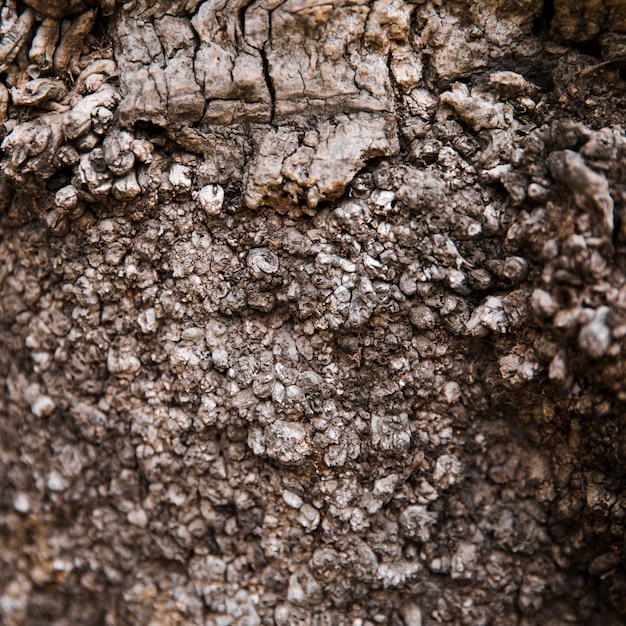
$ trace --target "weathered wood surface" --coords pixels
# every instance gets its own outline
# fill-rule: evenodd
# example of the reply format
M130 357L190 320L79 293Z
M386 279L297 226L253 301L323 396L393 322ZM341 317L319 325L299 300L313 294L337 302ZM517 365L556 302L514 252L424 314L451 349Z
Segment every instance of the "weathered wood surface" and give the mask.
M626 609L624 564L624 344L626 313L624 204L626 9L618 0L498 1L335 0L320 5L308 0L107 2L6 0L0 18L0 374L0 622L12 626L95 624L309 625L438 624L622 624Z

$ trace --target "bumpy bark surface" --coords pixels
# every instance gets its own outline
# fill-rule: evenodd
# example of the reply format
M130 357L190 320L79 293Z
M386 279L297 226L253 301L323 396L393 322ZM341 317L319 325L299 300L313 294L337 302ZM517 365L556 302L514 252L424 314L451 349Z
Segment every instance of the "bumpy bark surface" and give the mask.
M424 624L622 624L626 620L625 479L626 193L626 85L620 75L626 55L626 6L619 0L484 0L333 0L321 5L308 0L67 1L5 1L0 20L0 211L0 478L0 621L8 626L195 624L210 626Z

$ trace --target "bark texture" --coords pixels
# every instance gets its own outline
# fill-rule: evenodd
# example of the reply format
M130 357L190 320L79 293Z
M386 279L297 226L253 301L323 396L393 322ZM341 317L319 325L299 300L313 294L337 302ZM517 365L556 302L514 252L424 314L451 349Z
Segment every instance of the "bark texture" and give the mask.
M8 626L67 625L366 626L623 624L626 619L625 514L626 168L625 118L626 5L620 0L483 0L337 0L173 1L5 0L0 19L0 373L0 621Z

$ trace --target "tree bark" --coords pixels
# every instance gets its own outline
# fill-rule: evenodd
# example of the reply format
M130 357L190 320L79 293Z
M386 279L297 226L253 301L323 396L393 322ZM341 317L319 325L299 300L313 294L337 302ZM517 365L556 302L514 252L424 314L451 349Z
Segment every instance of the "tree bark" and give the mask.
M484 0L339 0L319 5L308 0L66 1L5 0L0 20L0 371L6 383L0 386L0 621L8 626L53 624L348 625L517 624L622 624L626 613L624 542L626 259L625 95L626 7L620 0Z

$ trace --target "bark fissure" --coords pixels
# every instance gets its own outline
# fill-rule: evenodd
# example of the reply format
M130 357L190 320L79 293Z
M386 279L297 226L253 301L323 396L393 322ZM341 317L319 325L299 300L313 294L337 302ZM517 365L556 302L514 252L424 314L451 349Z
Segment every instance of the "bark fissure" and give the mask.
M270 66L267 57L265 48L268 44L266 43L259 51L262 60L263 68L263 72L270 98L270 124L274 124L276 107L276 95L272 79ZM270 28L269 32L271 38L271 16L270 19Z

